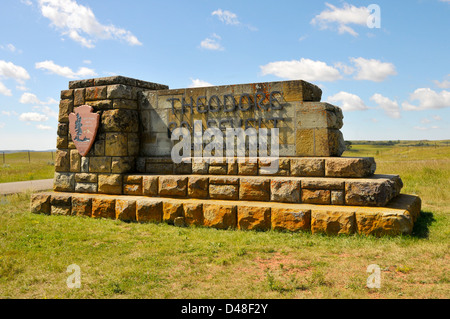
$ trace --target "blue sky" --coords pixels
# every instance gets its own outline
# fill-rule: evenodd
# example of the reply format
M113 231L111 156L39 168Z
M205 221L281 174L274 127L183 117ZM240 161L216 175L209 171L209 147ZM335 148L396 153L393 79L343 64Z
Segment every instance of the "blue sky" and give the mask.
M223 1L201 0L180 1L60 0L1 0L0 10L0 149L29 149L42 150L55 148L59 92L67 88L69 80L116 75L121 75L164 84L172 88L302 79L318 85L323 89L323 99L344 109L344 137L348 140L449 139L450 87L450 0L374 1L252 1ZM381 12L369 10L371 4L376 4Z

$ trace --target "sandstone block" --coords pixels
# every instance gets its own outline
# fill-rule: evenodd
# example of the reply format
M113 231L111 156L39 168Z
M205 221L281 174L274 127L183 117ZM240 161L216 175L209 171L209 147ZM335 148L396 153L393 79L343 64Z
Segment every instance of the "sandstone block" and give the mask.
M203 215L203 204L199 203L186 203L184 204L183 205L184 211L184 215L185 223L188 225L202 226L204 224Z
M50 215L51 211L50 200L52 195L36 193L31 195L31 213L39 214L43 214Z
M256 176L258 173L258 163L256 160L254 163L248 162L238 162L238 173L239 175L243 175Z
M110 99L126 99L135 100L137 99L137 95L136 91L133 87L125 85L120 84L116 84L114 85L108 85L107 90L107 98Z
M179 227L186 227L185 218L183 217L178 217L174 219L174 226Z
M242 206L238 206L237 215L237 220L238 228L242 230L259 230L263 231L265 230L269 230L271 226L271 211L270 207L262 207Z
M199 177L195 176L197 177L189 177L188 188L188 196L191 198L208 198L209 182L208 178L206 177Z
M311 224L311 211L306 209L284 208L272 207L271 212L271 225L273 230L278 230L295 232L300 231L306 231L310 230Z
M237 223L237 209L235 205L228 205L208 204L204 204L203 207L204 222L204 226L208 227L212 227L218 229L222 229L235 228Z
M76 183L75 186L75 192L84 193L97 193L98 189L98 184L96 183Z
M127 173L133 171L135 166L135 159L132 157L112 157L111 160L111 173Z
M71 89L67 90L62 90L60 96L61 99L73 99L73 90Z
M115 219L116 214L115 213L115 202L116 200L112 197L93 197L92 202L92 217L95 218L102 218Z
M180 164L175 163L174 166L174 173L177 174L191 174L192 172L192 164L190 163L178 163Z
M84 104L85 104L85 90L84 88L74 89L74 106L80 106Z
M68 123L69 121L69 115L73 110L74 104L73 100L68 99L64 99L60 101L59 108L59 117L58 121L62 123Z
M331 204L334 205L345 205L345 195L344 191L331 191Z
M311 204L319 204L323 205L330 204L331 202L331 191L329 190L316 190L302 189L302 203Z
M157 196L158 194L158 177L156 176L143 176L143 183L142 181L143 189L143 195L146 196Z
M111 157L90 157L89 160L89 172L92 173L110 173L111 171Z
M125 195L129 195L142 196L143 194L142 184L124 184L123 187L123 194Z
M398 195L400 191L398 185L396 188L394 179L375 178L373 179L363 179L347 180L345 187L345 199L346 205L359 206L377 206L381 207L386 205L392 198Z
M169 224L173 224L175 219L183 216L183 203L174 202L168 201L164 201L163 206L163 221L169 223Z
M110 132L126 132L130 133L139 131L139 125L136 124L139 123L139 117L137 111L133 110L121 109L105 110L101 117L101 123L103 131Z
M103 100L107 98L107 87L105 86L98 86L94 87L90 87L86 88L85 93L85 100L88 101Z
M77 173L79 174L75 174L75 181L78 183L97 183L98 179L98 175L97 174L89 173Z
M209 174L214 175L226 175L228 171L228 168L226 164L222 165L209 165Z
M283 97L286 102L299 101L320 101L322 94L322 90L317 86L307 82L303 81L287 81L283 83Z
M406 235L411 234L413 227L413 218L409 212L405 210L393 210L392 212L378 211L376 209L362 208L356 211L356 220L358 233L361 234L379 236L394 236L402 234Z
M54 181L54 189L55 191L64 192L69 192L74 191L75 185L75 174L71 173L60 173L56 172L55 174Z
M306 179L302 179L302 188L305 189L315 189L336 190L344 190L345 188L345 181L341 179L329 178L304 178Z
M256 178L252 179L248 178L240 178L239 197L240 200L259 201L270 201L270 180L263 178Z
M57 149L67 149L68 147L68 137L66 136L62 137L58 136L57 139Z
M194 174L198 174L203 175L208 174L208 163L206 162L197 162L194 160L192 164L192 173Z
M325 176L325 159L305 158L296 158L290 160L291 174L292 176L309 177L320 177Z
M128 143L127 134L125 133L106 133L105 148L105 155L108 156L127 156L128 154Z
M58 150L56 151L55 162L55 171L58 172L69 172L70 170L70 155L69 151L62 150Z
M68 130L68 124L66 123L59 123L58 126L57 131L57 135L61 137L67 137L69 131Z
M185 197L187 193L187 185L188 179L187 177L169 176L159 176L159 196L178 197Z
M115 209L116 219L124 221L136 221L136 201L134 200L121 199L117 199L115 205Z
M91 217L92 215L92 198L88 197L80 196L73 196L72 199L72 215L77 216L82 216Z
M113 108L116 109L124 109L137 110L138 108L138 103L136 100L118 99L114 99L113 102Z
M110 175L99 174L98 177L98 192L104 194L122 194L122 175L118 174L108 174Z
M271 201L280 202L295 203L299 203L300 201L301 184L300 180L284 179L280 179L276 180L271 180Z
M216 185L210 184L209 187L209 195L211 199L224 200L238 200L239 198L239 186L237 185Z
M325 175L328 177L338 177L357 178L366 177L374 174L376 167L375 162L373 158L330 158L325 160Z
M101 110L105 110L110 109L113 107L113 103L112 100L106 99L106 100L88 101L87 100L86 104L93 107L95 111Z
M328 235L353 234L356 229L356 220L354 211L322 210L315 210L313 209L311 213L311 229L312 233L324 233Z
M136 200L136 216L138 222L162 222L163 210L163 202L159 200L144 199Z
M81 157L78 151L76 150L71 150L70 153L70 171L73 172L80 172L81 168Z

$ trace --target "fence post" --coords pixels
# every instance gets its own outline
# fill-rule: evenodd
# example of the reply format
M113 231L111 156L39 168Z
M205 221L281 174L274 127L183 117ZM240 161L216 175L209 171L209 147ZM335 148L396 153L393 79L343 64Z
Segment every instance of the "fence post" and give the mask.
M28 151L28 155L29 163L31 163L30 155L30 151Z
M5 152L3 152L3 164L5 164Z

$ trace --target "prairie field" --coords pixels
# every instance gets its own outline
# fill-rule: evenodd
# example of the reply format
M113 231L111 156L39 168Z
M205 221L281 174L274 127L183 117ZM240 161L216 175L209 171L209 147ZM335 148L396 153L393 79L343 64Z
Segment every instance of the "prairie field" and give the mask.
M54 172L54 152L30 152L28 156L27 152L19 152L15 153L5 153L4 155L0 152L0 183L47 179L53 178Z
M403 193L418 194L422 199L422 212L411 236L375 238L357 235L331 237L302 233L225 231L203 228L179 228L164 224L143 224L76 217L35 215L29 212L30 193L0 197L0 298L247 298L251 299L276 298L362 298L366 299L427 298L450 298L450 146L440 143L433 146L416 146L401 142L395 145L354 145L343 156L374 156L377 162L377 174L399 174L404 182ZM368 265L377 264L381 269L381 288L367 288ZM68 289L66 281L71 274L66 269L73 264L79 265L81 273L81 288Z

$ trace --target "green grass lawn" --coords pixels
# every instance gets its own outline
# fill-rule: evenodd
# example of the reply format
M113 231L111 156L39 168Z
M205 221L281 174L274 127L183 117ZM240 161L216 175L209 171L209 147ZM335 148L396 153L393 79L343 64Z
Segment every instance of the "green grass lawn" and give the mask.
M54 162L51 152L30 152L30 159L27 152L21 152L19 153L11 153L5 154L5 160L3 163L3 154L0 154L0 183L46 179L51 179L54 175Z
M0 198L0 298L7 298L411 298L448 298L450 293L450 191L448 187L450 179L450 147L405 149L399 146L380 147L363 145L355 147L344 156L362 156L375 155L378 165L378 173L400 174L405 185L404 192L421 195L423 202L422 216L417 222L412 236L389 238L377 238L354 235L334 237L299 233L225 231L203 228L179 228L163 224L143 224L75 217L34 215L29 212L29 194L8 196ZM374 263L381 267L381 289L366 289L367 267ZM81 269L81 289L69 289L66 284L67 266L77 264Z

